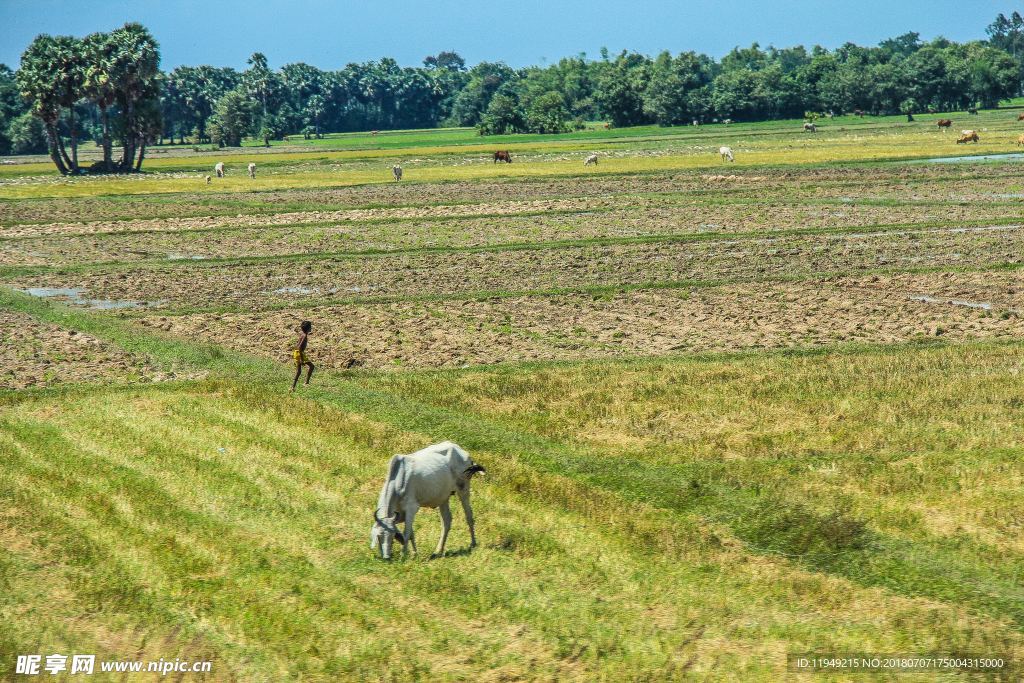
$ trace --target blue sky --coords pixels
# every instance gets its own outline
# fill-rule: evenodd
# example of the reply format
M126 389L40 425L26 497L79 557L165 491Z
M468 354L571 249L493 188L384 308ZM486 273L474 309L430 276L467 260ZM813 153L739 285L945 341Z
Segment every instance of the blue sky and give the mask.
M719 57L735 46L753 43L783 47L798 44L834 47L848 41L869 45L913 29L927 39L940 35L959 41L985 38L984 30L998 12L1008 13L1021 5L1011 0L557 0L533 0L476 2L387 0L293 0L289 2L252 0L0 0L0 61L15 68L25 47L37 33L82 35L97 30L107 30L131 20L147 25L161 44L164 69L183 64L209 64L242 68L251 52L264 51L273 67L300 60L330 70L351 62L393 56L403 65L418 65L424 56L448 49L456 50L471 64L484 60L502 60L513 66L541 64L583 52L596 59L603 45L614 53L627 48L650 54L663 50L695 50Z

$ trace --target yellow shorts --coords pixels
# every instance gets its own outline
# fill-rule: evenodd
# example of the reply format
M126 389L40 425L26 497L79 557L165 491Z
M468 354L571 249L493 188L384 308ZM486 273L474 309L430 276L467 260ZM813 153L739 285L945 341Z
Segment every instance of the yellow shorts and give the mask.
M302 365L308 363L308 359L306 355L303 351L293 350L292 355L296 368L301 368Z

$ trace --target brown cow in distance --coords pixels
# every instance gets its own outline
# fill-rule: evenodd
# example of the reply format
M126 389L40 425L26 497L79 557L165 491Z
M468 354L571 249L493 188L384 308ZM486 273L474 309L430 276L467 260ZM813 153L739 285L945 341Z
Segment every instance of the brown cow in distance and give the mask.
M979 138L978 134L974 131L964 131L958 139L957 138L956 144L964 144L968 142L979 143Z
M512 158L510 154L507 150L503 150L494 152L493 158L495 163L502 161L508 163L512 163Z
M941 129L950 129L952 125L952 120L948 119L939 119L937 122L937 126Z
M1018 115L1018 121L1024 121L1024 113L1022 113Z

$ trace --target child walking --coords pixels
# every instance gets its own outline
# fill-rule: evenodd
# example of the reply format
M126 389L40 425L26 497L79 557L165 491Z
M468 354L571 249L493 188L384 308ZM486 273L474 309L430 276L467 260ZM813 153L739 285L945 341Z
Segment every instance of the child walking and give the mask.
M297 345L292 354L295 366L295 374L292 386L290 391L294 392L298 381L302 373L303 366L307 366L308 370L305 382L304 384L308 385L315 368L313 363L309 361L306 355L306 351L308 343L308 337L311 331L312 326L311 321L302 321L299 327L299 335Z

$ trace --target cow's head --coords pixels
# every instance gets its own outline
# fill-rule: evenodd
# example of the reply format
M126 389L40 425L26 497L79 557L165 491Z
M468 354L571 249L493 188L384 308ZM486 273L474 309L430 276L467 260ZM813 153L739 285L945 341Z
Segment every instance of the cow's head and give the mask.
M393 541L397 538L398 542L404 545L404 537L397 527L397 514L391 516L383 519L379 517L376 510L374 512L374 523L371 529L371 549L379 548L382 559L389 560L391 556Z

